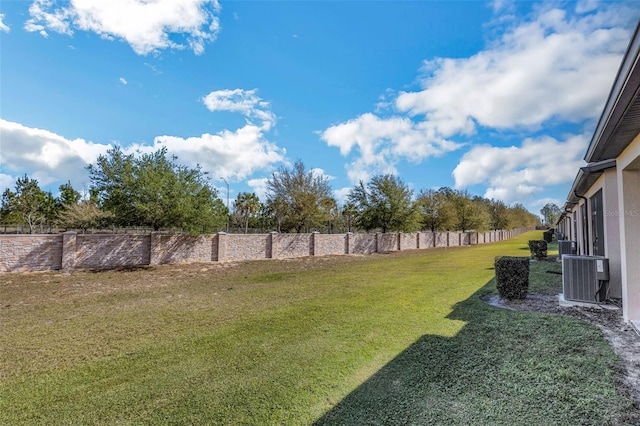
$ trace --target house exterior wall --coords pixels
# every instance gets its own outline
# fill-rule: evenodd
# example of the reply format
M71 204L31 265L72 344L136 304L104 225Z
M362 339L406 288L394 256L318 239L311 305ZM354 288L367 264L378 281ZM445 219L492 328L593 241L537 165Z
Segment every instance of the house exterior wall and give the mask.
M575 217L577 225L577 232L576 236L577 246L577 251L579 255L589 255L588 246L585 241L586 239L585 234L588 234L588 207L586 201L581 199L578 203L575 208ZM587 214L584 214L586 210Z
M604 242L605 251L604 255L609 261L609 270L610 274L609 289L609 296L615 298L622 298L622 280L619 221L617 213L618 209L618 194L617 173L615 169L609 169L604 171L603 175L594 183L584 195L587 199L591 199L598 191L602 190L603 196ZM588 238L587 243L590 255L594 254L592 248L594 240L594 230L591 222L592 212L590 203L587 203L587 208ZM579 234L582 235L581 221L579 221Z
M621 253L621 264L623 307L624 319L628 321L640 321L640 134L634 140L621 154L617 159L617 182L620 189L618 211Z
M605 256L609 259L610 275L610 296L617 298L622 298L622 266L620 240L620 231L619 216L617 212L619 200L617 173L616 169L611 169L604 172L604 209L605 231Z
M571 212L566 215L558 225L558 231L562 233L564 240L575 241L575 237L573 236L571 222L572 224L572 220L573 212Z

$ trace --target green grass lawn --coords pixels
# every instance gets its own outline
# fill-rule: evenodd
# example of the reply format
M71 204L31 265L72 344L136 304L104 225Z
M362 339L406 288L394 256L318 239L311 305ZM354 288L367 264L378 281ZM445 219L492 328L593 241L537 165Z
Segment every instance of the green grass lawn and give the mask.
M528 424L618 424L634 417L632 402L616 391L616 376L620 363L597 329L574 318L503 310L485 304L480 297L495 291L493 264L495 255L528 255L527 240L541 238L541 230L509 241L482 246L400 252L387 255L333 257L239 263L165 266L127 271L20 274L0 274L0 424L245 424L249 425L360 424ZM532 291L559 292L558 276L532 270L544 283L532 284Z

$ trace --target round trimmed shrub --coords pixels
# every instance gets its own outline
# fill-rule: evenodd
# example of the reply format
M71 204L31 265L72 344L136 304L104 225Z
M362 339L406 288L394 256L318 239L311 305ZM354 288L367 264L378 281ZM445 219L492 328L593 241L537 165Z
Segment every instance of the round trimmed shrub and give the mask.
M531 257L540 260L547 258L547 254L548 248L547 242L544 240L529 240L528 245L531 253Z
M500 297L508 300L517 299L525 299L527 295L529 282L529 263L530 259L526 257L517 257L504 256L495 258L496 286Z

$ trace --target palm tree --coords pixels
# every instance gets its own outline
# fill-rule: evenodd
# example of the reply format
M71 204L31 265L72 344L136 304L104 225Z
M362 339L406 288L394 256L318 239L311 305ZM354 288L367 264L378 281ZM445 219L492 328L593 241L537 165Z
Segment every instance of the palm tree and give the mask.
M259 199L255 193L242 192L238 194L237 198L234 205L235 211L243 218L244 222L245 230L245 234L248 233L248 225L250 217L258 211L260 207L260 203Z
M346 224L347 232L351 232L352 222L352 221L354 217L357 213L357 211L356 207L354 203L347 203L343 208L342 212L342 216L346 219Z

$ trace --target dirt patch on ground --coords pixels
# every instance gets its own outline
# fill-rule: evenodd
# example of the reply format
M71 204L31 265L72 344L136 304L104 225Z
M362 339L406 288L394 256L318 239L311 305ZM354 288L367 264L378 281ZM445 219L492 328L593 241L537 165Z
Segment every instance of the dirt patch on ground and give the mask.
M615 310L597 306L591 307L567 307L559 305L559 297L555 295L537 294L528 294L527 299L510 301L502 298L495 294L485 298L486 302L493 306L520 311L531 311L557 314L570 316L582 319L591 323L598 327L611 345L615 353L619 355L623 362L624 368L620 384L622 391L631 396L639 407L640 405L640 362L640 336L631 325L623 321L621 309Z

